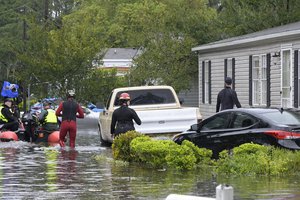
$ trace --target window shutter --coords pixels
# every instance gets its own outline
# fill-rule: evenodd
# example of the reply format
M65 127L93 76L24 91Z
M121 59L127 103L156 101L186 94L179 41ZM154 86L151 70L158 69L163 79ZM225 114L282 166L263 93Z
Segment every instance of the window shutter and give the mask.
M225 78L227 77L227 59L224 59L224 80L225 82Z
M204 105L205 101L205 63L206 62L202 61L202 102Z
M208 72L208 77L209 75L208 80L209 86L208 90L210 91L208 91L209 97L209 104L211 104L211 61L209 61Z
M294 107L297 108L299 107L298 96L299 95L298 90L299 87L298 82L299 77L298 76L298 50L295 50L294 53Z
M235 58L233 58L232 61L232 77L233 75L232 80L232 87L234 91L235 89Z
M252 95L253 97L252 90L252 56L253 55L249 56L249 106L250 106L254 105L252 103Z
M267 67L266 65L267 69L265 70L267 70L266 74L267 82L267 94L266 92L267 98L266 96L267 100L266 103L267 105L265 106L270 107L271 105L271 80L270 75L271 59L271 54L269 53L266 58L267 58Z

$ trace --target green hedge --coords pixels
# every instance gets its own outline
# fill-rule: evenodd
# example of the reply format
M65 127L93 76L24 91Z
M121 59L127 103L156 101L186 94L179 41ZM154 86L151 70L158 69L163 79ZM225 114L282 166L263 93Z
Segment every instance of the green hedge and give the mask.
M205 167L213 168L212 172L217 174L234 175L275 175L300 173L300 151L294 151L276 148L271 146L265 146L249 143L241 145L229 151L225 150L220 153L220 158L216 160L211 159L212 151L204 148L199 148L189 141L184 141L181 146L170 140L158 140L134 131L130 131L115 138L112 146L114 159L140 164L155 168L170 168L182 170L201 169Z
M201 149L196 146L192 143L188 141L184 141L182 145L179 145L174 142L170 140L156 140L148 136L139 133L134 131L131 131L121 135L115 139L112 146L114 159L120 159L126 161L131 161L142 164L152 167L157 168L165 168L170 167L178 169L195 169L198 165L207 164L211 162L210 158L212 154L211 150L205 149Z
M294 151L283 149L276 148L271 146L264 146L256 144L251 143L247 143L233 149L231 154L226 150L221 152L219 160L217 162L217 166L216 170L218 174L253 175L279 175L283 174L286 175L292 173L298 173L300 169L300 151Z

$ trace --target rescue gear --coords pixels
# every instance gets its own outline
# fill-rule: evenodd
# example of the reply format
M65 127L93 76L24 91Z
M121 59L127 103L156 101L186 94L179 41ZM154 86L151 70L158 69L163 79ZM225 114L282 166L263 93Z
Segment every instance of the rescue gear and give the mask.
M2 106L0 106L0 121L2 121L6 123L8 122L8 120L2 113L2 109L4 109L4 107Z
M75 91L73 90L68 90L67 95L67 97L75 97Z
M57 117L54 110L52 109L47 109L48 114L47 115L44 121L44 123L57 123L58 122Z
M62 121L68 120L69 121L71 120L76 121L76 117L77 109L79 105L74 101L65 101L64 103L63 101L62 108Z
M127 93L122 93L119 98L121 100L130 100L130 95Z

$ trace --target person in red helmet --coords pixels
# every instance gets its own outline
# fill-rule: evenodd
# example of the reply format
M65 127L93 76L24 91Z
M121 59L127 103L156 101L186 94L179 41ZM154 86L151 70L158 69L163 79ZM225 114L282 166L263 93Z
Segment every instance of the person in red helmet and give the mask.
M65 147L65 143L64 143L66 135L69 133L70 144L69 142L69 144L71 148L75 148L75 144L76 136L77 129L76 118L84 118L84 113L82 108L75 100L75 93L73 90L69 90L67 94L67 100L61 103L56 111L56 116L61 116L62 120L60 128L60 140L59 142L61 147Z
M118 108L113 112L111 126L111 133L114 138L120 134L121 134L131 130L135 130L133 120L137 123L135 124L141 125L141 121L136 112L132 109L128 107L130 103L130 95L127 93L122 93L119 98L120 107Z

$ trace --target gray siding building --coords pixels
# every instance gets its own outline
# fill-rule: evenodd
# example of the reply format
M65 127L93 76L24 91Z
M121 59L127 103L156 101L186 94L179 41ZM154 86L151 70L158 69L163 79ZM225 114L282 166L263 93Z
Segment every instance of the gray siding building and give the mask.
M299 87L300 82L299 67L300 31L300 22L294 23L265 30L237 37L227 39L199 46L192 48L193 51L198 53L199 67L199 107L204 119L216 112L216 101L218 92L224 87L224 79L228 76L233 78L233 88L237 93L242 107L261 107L298 108L300 96Z

